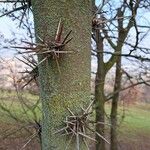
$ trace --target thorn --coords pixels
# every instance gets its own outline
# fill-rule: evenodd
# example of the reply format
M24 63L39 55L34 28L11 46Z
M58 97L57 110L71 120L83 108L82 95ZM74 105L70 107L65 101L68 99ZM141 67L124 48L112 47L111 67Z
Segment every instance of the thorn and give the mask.
M62 43L63 45L71 33L72 31L71 29L64 39Z
M61 43L61 38L63 30L63 24L61 19L60 18L58 25L55 38L55 42L57 43Z

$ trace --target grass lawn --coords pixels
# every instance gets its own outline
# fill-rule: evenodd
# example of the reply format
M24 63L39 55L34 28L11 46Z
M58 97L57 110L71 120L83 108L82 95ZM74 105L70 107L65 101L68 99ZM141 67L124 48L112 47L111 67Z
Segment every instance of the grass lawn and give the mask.
M133 135L138 133L141 134L139 133L147 134L149 133L150 135L150 109L147 108L150 108L150 104L149 106L146 104L142 105L139 104L135 106L130 106L126 111L126 113L124 121L121 125L120 128L122 128L124 131L129 132Z
M0 91L0 111L1 115L0 117L0 121L8 123L12 123L18 119L23 121L27 120L34 119L35 115L37 116L35 117L40 117L40 110L39 97L26 92L17 94L15 91L10 91L12 92L6 91Z
M138 103L137 104L126 106L124 109L124 116L122 119L123 109L121 106L119 107L118 116L119 121L118 130L118 137L120 148L119 150L150 150L150 110L150 104ZM110 113L111 106L108 104L107 106L106 104L106 110L108 116Z
M123 114L123 109L120 105L118 113L119 127L119 132L121 132L123 134L130 134L134 136L134 135L142 133L145 134L150 134L150 104L138 103L134 105L125 106L124 109L124 116ZM106 110L108 116L110 113L111 107L110 105L106 105ZM124 117L122 118L123 115Z
M121 106L119 107L118 116L120 122L119 125L118 133L119 137L119 141L123 147L123 144L125 148L121 148L119 149L126 150L148 150L150 149L150 145L148 141L150 141L150 104L139 104L131 105L127 107L125 107L124 116L125 116L122 120L122 115L123 111ZM21 121L23 121L23 123L27 122L31 122L35 119L40 118L41 114L40 109L40 104L38 100L38 96L33 95L26 92L23 93L22 98L18 101L18 97L15 92L1 91L0 92L0 139L5 133L7 134L11 131L16 131L14 130L20 127L21 129ZM110 110L111 108L109 104L108 103L106 106L106 112L109 117ZM23 132L19 133L18 131L17 136L18 138L21 134L21 138L23 137L22 134ZM139 144L142 142L144 148L139 148ZM132 147L133 142L136 147ZM18 118L19 122L18 124L17 120ZM126 148L130 145L132 145L128 148Z

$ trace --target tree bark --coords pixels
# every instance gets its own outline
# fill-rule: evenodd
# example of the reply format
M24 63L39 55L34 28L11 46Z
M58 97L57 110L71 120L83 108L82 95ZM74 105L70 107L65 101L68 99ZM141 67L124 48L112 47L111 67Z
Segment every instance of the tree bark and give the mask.
M58 61L59 65L59 69L55 59L51 59L49 58L45 61L39 66L39 76L40 92L40 96L42 104L42 112L43 116L42 121L42 150L56 150L65 149L67 144L70 139L69 137L63 138L56 134L54 132L63 127L63 122L68 113L67 108L70 108L73 112L77 112L79 110L79 106L85 105L89 102L90 98L90 67L91 63L90 58L90 46L91 28L90 30L91 19L90 15L91 13L90 6L91 8L90 0L71 0L73 1L65 0L58 1L54 0L32 0L33 13L34 17L36 37L46 38L46 40L53 40L55 36L59 20L61 19L64 24L64 28L63 37L72 29L72 34L73 40L67 44L64 51L75 51L71 54L62 54ZM67 149L72 150L76 149L75 142L72 141L71 146ZM38 57L39 61L46 56L42 55ZM60 69L60 73L58 70Z
M97 53L97 65L98 63L96 76L95 83L95 103L96 119L96 123L101 122L105 123L105 113L104 109L105 101L104 89L105 77L105 71L103 57L103 38L100 34L100 30L98 29L96 29L95 32L96 37ZM100 137L96 134L96 150L105 150L105 141ZM105 136L104 129L104 124L96 124L96 133L97 131L100 135Z
M119 96L119 92L118 92L116 93L115 93L112 99L112 104L111 113L110 118L111 116L111 145L110 149L113 150L118 150L118 146L117 133L117 116L118 104ZM114 85L114 92L120 90L121 86L121 75L122 77L121 68L121 57L118 57L116 64L115 82Z

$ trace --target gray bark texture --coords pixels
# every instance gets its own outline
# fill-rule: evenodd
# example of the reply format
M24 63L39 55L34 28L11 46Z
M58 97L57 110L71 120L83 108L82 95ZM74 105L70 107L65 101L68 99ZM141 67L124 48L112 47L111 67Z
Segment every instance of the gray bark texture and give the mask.
M45 39L53 41L55 36L59 20L61 19L64 24L63 38L71 29L72 31L71 37L73 37L72 41L68 43L64 50L73 51L73 53L69 54L61 54L58 60L59 65L59 69L55 59L51 59L49 58L45 61L39 66L39 73L40 95L41 100L42 104L42 112L43 116L42 121L42 150L64 150L71 137L60 136L59 134L54 134L54 132L63 127L65 118L69 113L67 109L68 107L74 112L78 112L81 105L82 106L86 106L90 99L90 68L91 64L90 55L90 43L91 31L90 27L91 21L91 4L90 0L58 0L60 1L52 0L32 0L33 13L34 17L35 29L36 37L47 38ZM67 149L72 150L77 149L73 141L77 142L73 138L71 146ZM39 61L46 56L42 55L38 57ZM82 147L81 145L80 149L85 149ZM58 70L60 69L60 73Z

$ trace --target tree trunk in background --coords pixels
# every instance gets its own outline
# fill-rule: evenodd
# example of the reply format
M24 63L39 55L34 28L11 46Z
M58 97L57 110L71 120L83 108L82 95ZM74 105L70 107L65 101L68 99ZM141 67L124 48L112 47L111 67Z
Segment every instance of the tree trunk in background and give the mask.
M96 45L97 57L97 70L95 80L95 116L95 121L96 123L101 122L105 123L105 112L104 108L105 102L104 87L106 74L105 69L105 64L103 58L104 58L103 53L103 38L100 33L100 29L101 29L99 25L95 25L97 26L95 28L94 26L92 31L93 31L95 38ZM95 138L97 142L96 143L96 150L105 150L105 141L96 134L95 133ZM96 132L103 136L105 136L104 134L105 125L103 124L96 124L95 131L96 129ZM96 19L96 14L95 14L97 10L97 6L95 4L95 0L92 0L92 7L93 15L93 19Z
M35 25L35 29L36 37L39 36L42 38L47 36L47 39L54 39L59 20L61 19L64 23L64 30L63 37L72 29L72 34L73 40L66 46L65 50L75 51L75 53L69 54L62 54L60 59L58 60L59 62L60 73L59 73L56 61L48 59L48 60L42 63L39 67L40 94L42 105L42 112L43 116L42 123L42 150L59 150L64 149L68 142L69 138L63 138L56 134L53 134L54 132L63 127L63 121L68 113L67 108L70 108L73 112L77 112L81 106L85 105L89 102L90 98L90 68L91 64L90 55L90 46L91 28L90 30L91 22L91 17L90 15L91 11L90 6L91 8L90 0L63 0L59 1L53 0L32 0L33 12ZM76 148L75 146L71 146L67 149L71 150ZM45 56L40 56L39 59L40 60Z
M110 118L111 116L111 145L110 149L113 150L117 150L118 148L117 133L117 116L118 104L119 96L119 92L118 92L116 93L115 93L112 99L112 104L111 113ZM114 88L114 92L119 91L121 87L121 75L122 77L121 68L121 57L119 57L116 63L116 68L115 79Z
M105 71L103 57L103 37L101 37L100 33L100 29L96 29L95 31L97 50L97 64L98 64L96 76L95 83L95 103L96 119L95 121L98 123L99 122L105 122L105 112L104 108L105 102L104 90L105 76ZM105 141L96 134L96 142L97 140L96 146L96 150L105 150ZM105 136L104 133L104 124L96 124L96 133L97 131L100 135Z

